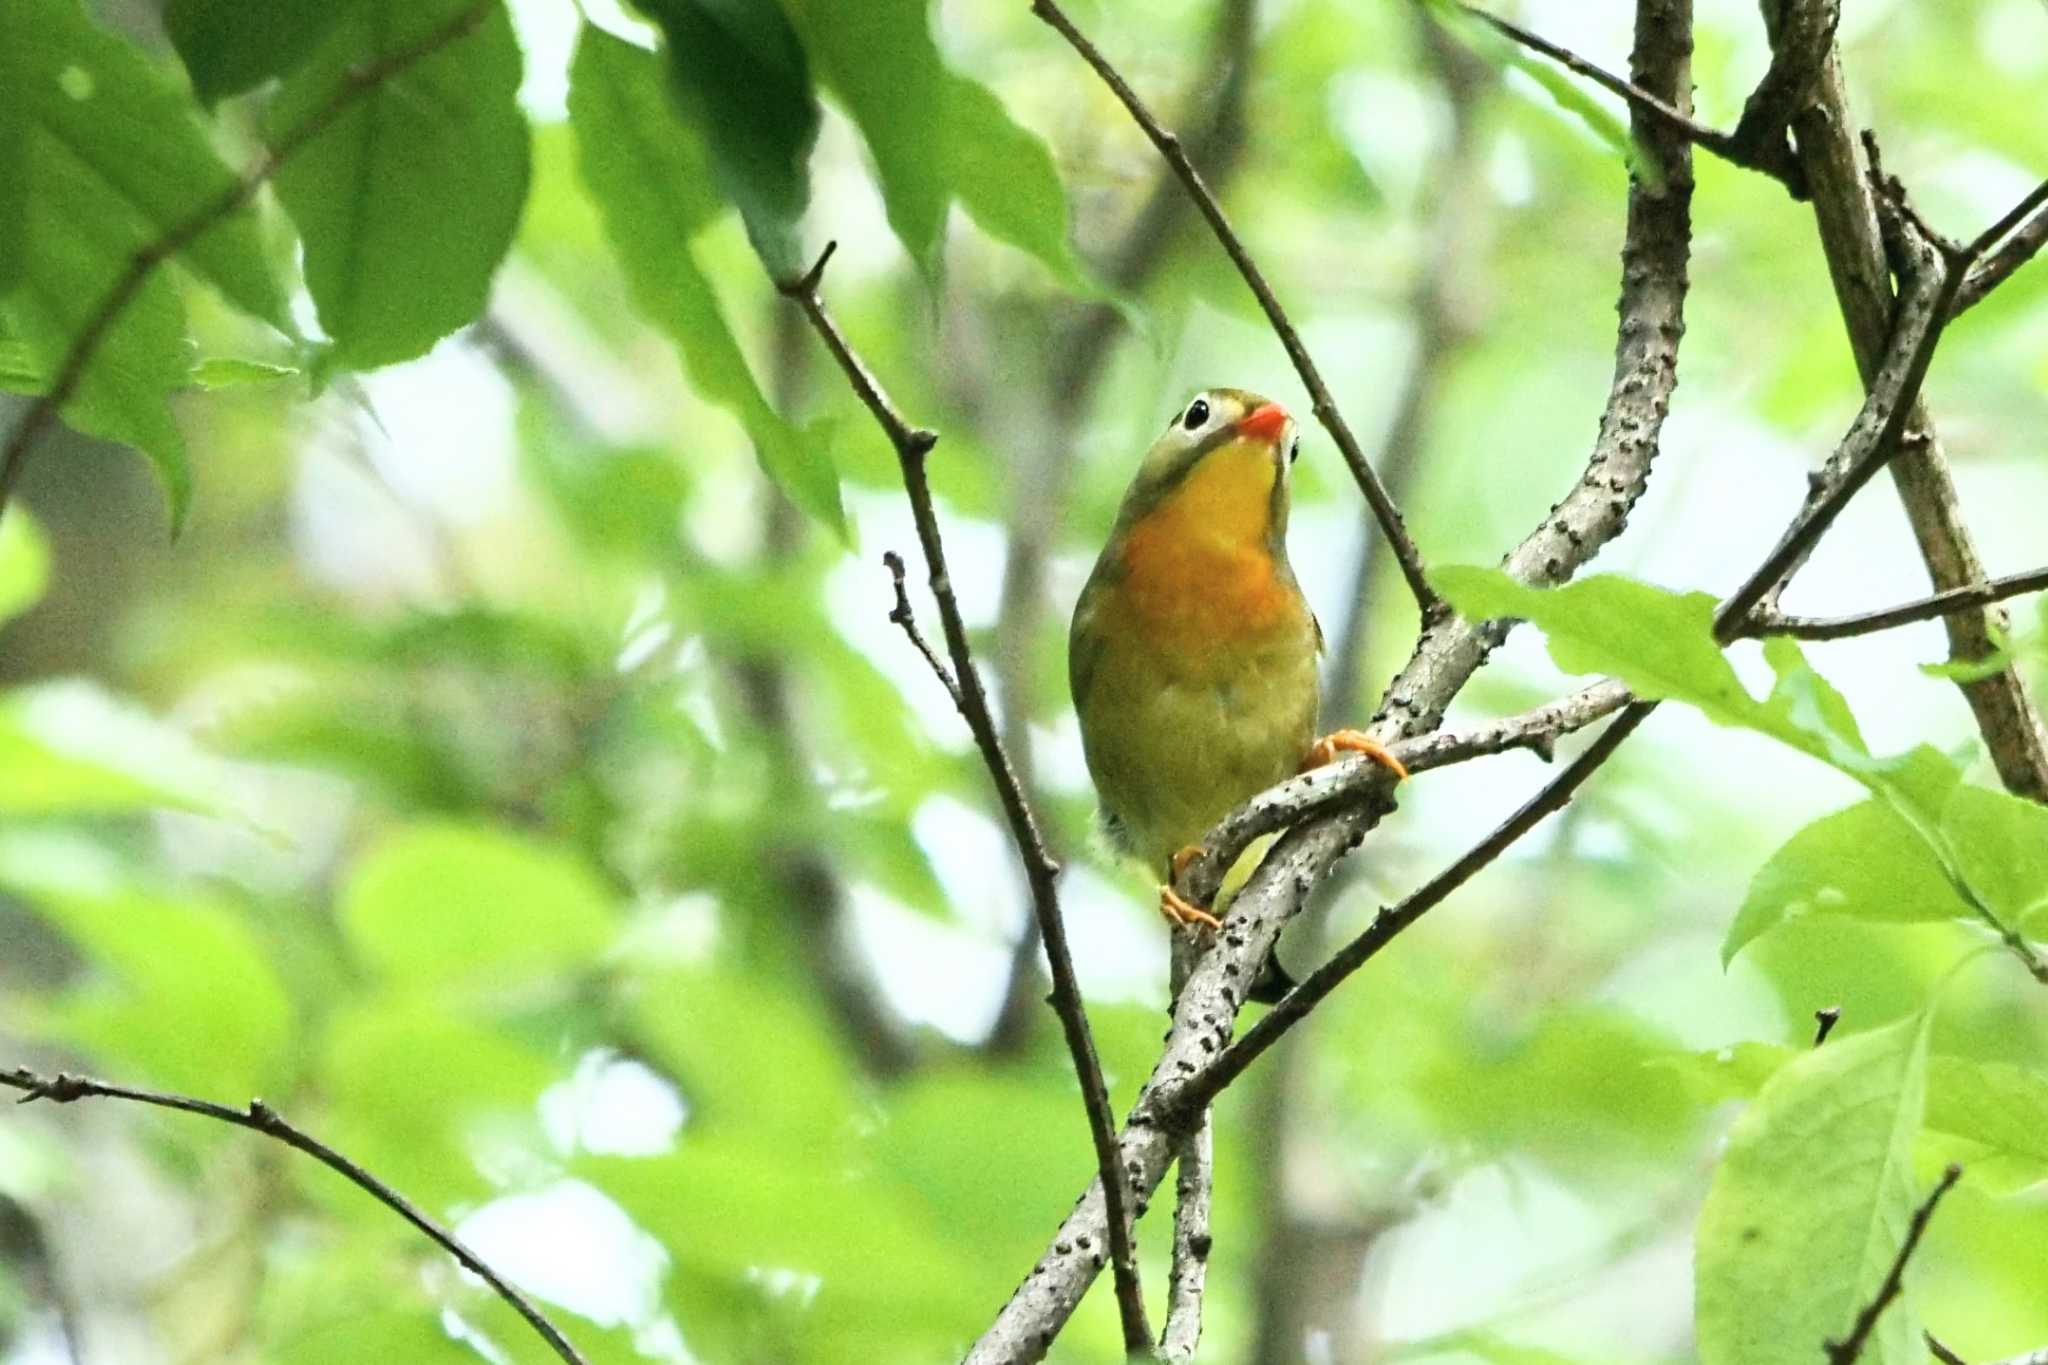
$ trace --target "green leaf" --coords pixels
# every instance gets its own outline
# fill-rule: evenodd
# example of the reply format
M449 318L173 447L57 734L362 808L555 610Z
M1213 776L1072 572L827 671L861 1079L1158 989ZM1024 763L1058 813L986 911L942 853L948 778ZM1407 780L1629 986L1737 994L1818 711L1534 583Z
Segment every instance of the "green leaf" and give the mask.
M1715 599L1706 593L1678 594L1617 575L1597 575L1556 588L1539 589L1520 584L1497 570L1452 565L1432 571L1432 581L1461 614L1475 620L1503 617L1529 620L1544 630L1553 661L1566 672L1614 674L1644 699L1688 701L1722 724L1755 725L1762 708L1745 690L1711 634Z
M13 97L0 100L0 297L13 288L22 277L27 239L30 150L30 122L23 102ZM18 6L0 6L0 90L19 91L26 76L21 57L26 48L25 30L30 11ZM0 336L0 350L20 344ZM0 387L13 387L0 375Z
M259 17L253 16L246 0L168 0L162 17L167 33L186 67L200 101L209 107L222 98L242 93L264 81L285 74L306 57L354 0L266 0Z
M1067 284L1084 284L1069 242L1065 192L1045 142L1012 119L999 99L983 85L946 68L931 34L928 0L870 0L860 5L831 0L788 0L788 9L823 80L854 117L874 159L890 224L919 268L929 275L936 271L949 209L956 198L987 233L1036 256Z
M1926 1121L1928 1129L1956 1138L1957 1145L1944 1154L1967 1164L1973 1184L1996 1184L2015 1189L2048 1177L2048 1078L2009 1064L1939 1056L1932 1059L1929 1076Z
M21 78L9 87L9 102L19 100L31 150L26 183L0 186L0 198L11 188L34 202L46 192L45 178L59 163L94 187L95 209L139 228L152 239L164 237L233 193L240 180L213 152L188 100L132 44L90 22L76 0L12 0L9 36L20 46L11 57ZM291 330L281 289L262 249L253 212L245 205L224 214L180 253L180 259L239 308L285 331ZM132 248L104 257L87 305L96 305L133 256Z
M2048 901L2048 807L1998 791L1971 785L1956 786L1942 815L1941 827L1965 884L2009 927L2014 926Z
M819 129L820 112L803 51L779 4L745 0L640 0L640 7L663 29L667 56L685 112L708 150L711 175L723 196L739 208L754 248L775 279L794 278L805 268L799 235L800 220L809 200L808 159Z
M15 833L0 839L0 882L31 911L68 937L92 969L49 1005L44 1017L54 1035L92 1051L103 1066L144 1082L236 1102L271 1089L280 1081L293 1025L292 1002L242 913L219 901L177 898L138 887L96 847L66 838Z
M571 971L587 964L610 945L615 928L610 894L594 872L572 854L493 829L448 823L418 825L387 840L360 863L341 897L338 918L367 960L392 976L430 982L474 982L500 988L534 974Z
M27 508L18 505L8 508L8 515L0 519L0 625L32 607L41 599L48 582L50 553L46 538Z
M679 120L658 58L625 42L586 25L572 66L569 105L585 181L599 204L607 231L640 306L674 338L694 388L739 418L754 443L763 468L801 506L844 538L846 529L837 476L824 442L797 432L768 404L726 320L710 280L697 261L689 239L722 210L706 181L707 152L694 131Z
M20 688L0 701L0 815L40 815L132 812L164 807L241 820L261 829L256 813L240 809L218 758L199 749L185 733L153 717L133 703L80 680Z
M1756 874L1721 949L1724 967L1745 945L1788 918L1809 914L1829 914L1892 922L1920 922L1972 917L1975 911L1961 898L1928 845L1888 801L1873 798L1811 822L1782 845Z
M1912 1148L1924 1114L1930 1013L1888 1027L1826 1043L1777 1070L1734 1126L1702 1209L1695 1243L1696 1337L1702 1365L1808 1365L1821 1355L1824 1341L1845 1336L1859 1309L1871 1300L1897 1252L1918 1196L1912 1176ZM1903 1365L1923 1359L1910 1267L1906 1293L1880 1317L1863 1359L1875 1365Z
M543 1090L560 1078L560 1069L539 1053L490 1030L450 1016L417 997L380 997L351 1006L331 1020L319 1064L318 1089L332 1107L322 1123L336 1145L432 1209L482 1198L494 1191L476 1161L479 1143L494 1135L508 1136L521 1146L537 1145L540 1133L536 1104ZM349 1208L375 1218L375 1206L364 1209L345 1193Z
M509 247L527 190L529 134L516 102L521 70L518 49L503 8L493 3L482 21L380 81L283 163L275 187L303 238L306 280L339 365L364 369L416 357L482 312L492 276ZM476 0L354 0L302 68L287 79L265 121L271 138L280 142L330 109L362 71L419 47L468 11Z
M858 5L832 0L785 0L786 8L821 79L849 110L874 159L889 223L917 265L928 273L935 270L951 198L948 157L936 153L934 132L947 126L933 114L944 109L949 77L930 34L926 0L868 0Z
M850 1127L857 1109L849 1081L849 1058L808 994L781 991L750 977L731 972L700 970L652 975L637 992L633 1019L652 1056L675 1075L692 1105L692 1126L749 1138L780 1142L826 1140ZM772 1087L759 1084L764 1075L780 1078ZM744 1029L729 1027L738 1018L750 1021Z
M1049 147L1037 134L1015 122L996 95L980 83L952 74L944 86L947 138L944 145L953 192L978 225L989 234L1038 258L1067 287L1091 293L1100 292L1086 277L1070 242L1067 198Z

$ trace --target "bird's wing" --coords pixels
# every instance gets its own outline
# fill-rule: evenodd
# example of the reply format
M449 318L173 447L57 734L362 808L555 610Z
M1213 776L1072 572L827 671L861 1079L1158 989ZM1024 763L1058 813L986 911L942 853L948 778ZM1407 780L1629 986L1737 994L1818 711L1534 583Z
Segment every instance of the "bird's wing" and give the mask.
M1069 677L1072 699L1077 710L1083 707L1103 651L1105 635L1099 621L1100 597L1092 582L1083 592L1077 604L1069 639Z

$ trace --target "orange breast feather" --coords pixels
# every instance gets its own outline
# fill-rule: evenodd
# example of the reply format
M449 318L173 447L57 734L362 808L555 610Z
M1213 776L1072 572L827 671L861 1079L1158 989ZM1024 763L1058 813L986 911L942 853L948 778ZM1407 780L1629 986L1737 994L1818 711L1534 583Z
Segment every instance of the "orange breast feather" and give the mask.
M1146 645L1196 669L1203 658L1285 628L1298 628L1305 608L1292 580L1282 575L1267 547L1274 462L1269 447L1239 441L1210 454L1164 502L1128 529L1123 554L1124 573L1115 604L1121 627L1138 635Z

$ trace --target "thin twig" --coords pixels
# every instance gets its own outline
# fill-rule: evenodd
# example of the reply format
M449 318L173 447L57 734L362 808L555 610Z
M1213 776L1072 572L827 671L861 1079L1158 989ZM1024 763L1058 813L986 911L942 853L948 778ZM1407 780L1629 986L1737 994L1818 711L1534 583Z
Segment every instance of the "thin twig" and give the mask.
M1351 431L1298 332L1176 134L1163 127L1124 78L1053 0L1033 0L1032 12L1058 32L1107 85L1178 176L1256 298L1312 399L1312 410L1337 445L1367 501L1427 625L1448 611L1426 579L1420 553L1405 526L1400 512Z
M394 77L475 30L494 9L498 0L479 0L418 41L351 71L329 98L260 155L237 182L187 218L138 250L77 335L56 370L48 389L31 403L0 452L0 516L4 511L33 446L75 392L109 332L157 268L250 201L293 155L328 129L356 103Z
M1968 1365L1965 1361L1930 1332L1923 1331L1923 1339L1930 1353L1944 1365Z
M1878 1319L1884 1310L1901 1293L1906 1265L1916 1249L1940 1201L1961 1178L1963 1171L1961 1165L1950 1163L1940 1180L1913 1214L1906 1234L1890 1267L1875 1296L1859 1312L1847 1337L1839 1341L1829 1340L1824 1344L1829 1365L1852 1365L1861 1354Z
M1827 617L1792 616L1773 611L1759 613L1744 633L1755 635L1780 635L1812 640L1831 640L1873 633L1950 614L1956 610L1984 606L2027 593L2048 589L2048 566L2028 572L2008 575L1979 584L1951 589L1880 610Z
M1816 1028L1813 1046L1818 1047L1825 1042L1841 1019L1841 1010L1839 1006L1827 1006L1814 1011Z
M1854 357L1866 387L1873 381L1896 315L1876 195L1865 172L1838 55L1831 51L1809 103L1794 119L1794 135L1811 194L1817 229ZM1923 403L1908 414L1906 448L1889 468L1935 591L1973 585L1987 578L1965 520L1941 443ZM2048 802L2048 734L2023 675L2009 667L1989 675L1957 680L2003 785L2016 794ZM1952 660L1976 661L1995 654L1997 612L1970 608L1943 618ZM1980 275L1981 260L1969 274Z
M0 1084L24 1092L18 1104L44 1100L61 1105L88 1098L112 1098L199 1115L265 1135L313 1157L381 1202L454 1257L464 1268L481 1278L539 1334L561 1359L573 1365L585 1365L584 1358L538 1307L452 1234L371 1172L293 1125L258 1098L242 1110L188 1096L129 1087L62 1073L50 1078L18 1066L0 1073Z
M951 672L930 646L917 625L907 593L905 563L899 554L892 550L884 553L883 560L891 576L895 602L887 618L902 629L951 698L956 708L965 716L967 704Z
M1974 244L1980 252L1987 252L1966 278L1954 306L1958 314L1974 306L2048 244L2048 181L2044 181ZM2033 215L2023 223L2019 220L2029 213Z
M937 433L910 424L902 417L831 317L818 289L836 244L828 244L813 267L797 280L778 283L779 290L801 308L896 451L951 661L954 697L990 773L1030 887L1032 903L1052 973L1052 1006L1060 1018L1081 1089L1104 1196L1109 1248L1127 1351L1148 1354L1153 1346L1133 1249L1129 1198L1101 1067L1094 1047L1061 916L1056 883L1058 872L1011 764L992 715L953 590L928 479L926 457L937 442ZM899 574L896 589L905 617L909 614Z
M1795 163L1778 155L1780 149L1767 143L1752 147L1741 142L1734 136L1708 126L1661 97L1526 28L1472 4L1460 2L1457 9L1514 42L1535 51L1601 86L1670 132L1732 164L1760 172L1784 184L1797 197L1804 193Z

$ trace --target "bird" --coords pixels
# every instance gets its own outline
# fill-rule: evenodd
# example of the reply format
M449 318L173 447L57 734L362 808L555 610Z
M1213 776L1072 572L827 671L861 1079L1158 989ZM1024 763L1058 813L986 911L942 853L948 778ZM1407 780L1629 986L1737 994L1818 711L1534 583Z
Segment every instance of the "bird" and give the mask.
M1198 393L1175 414L1141 461L1074 610L1069 636L1069 679L1087 766L1097 788L1104 832L1113 846L1161 875L1159 910L1178 929L1200 932L1221 927L1212 909L1185 899L1173 885L1206 832L1245 798L1349 750L1367 754L1404 779L1407 771L1385 747L1361 731L1345 728L1316 739L1322 631L1291 569L1286 550L1291 467L1300 450L1296 424L1282 405L1240 388L1211 388Z

